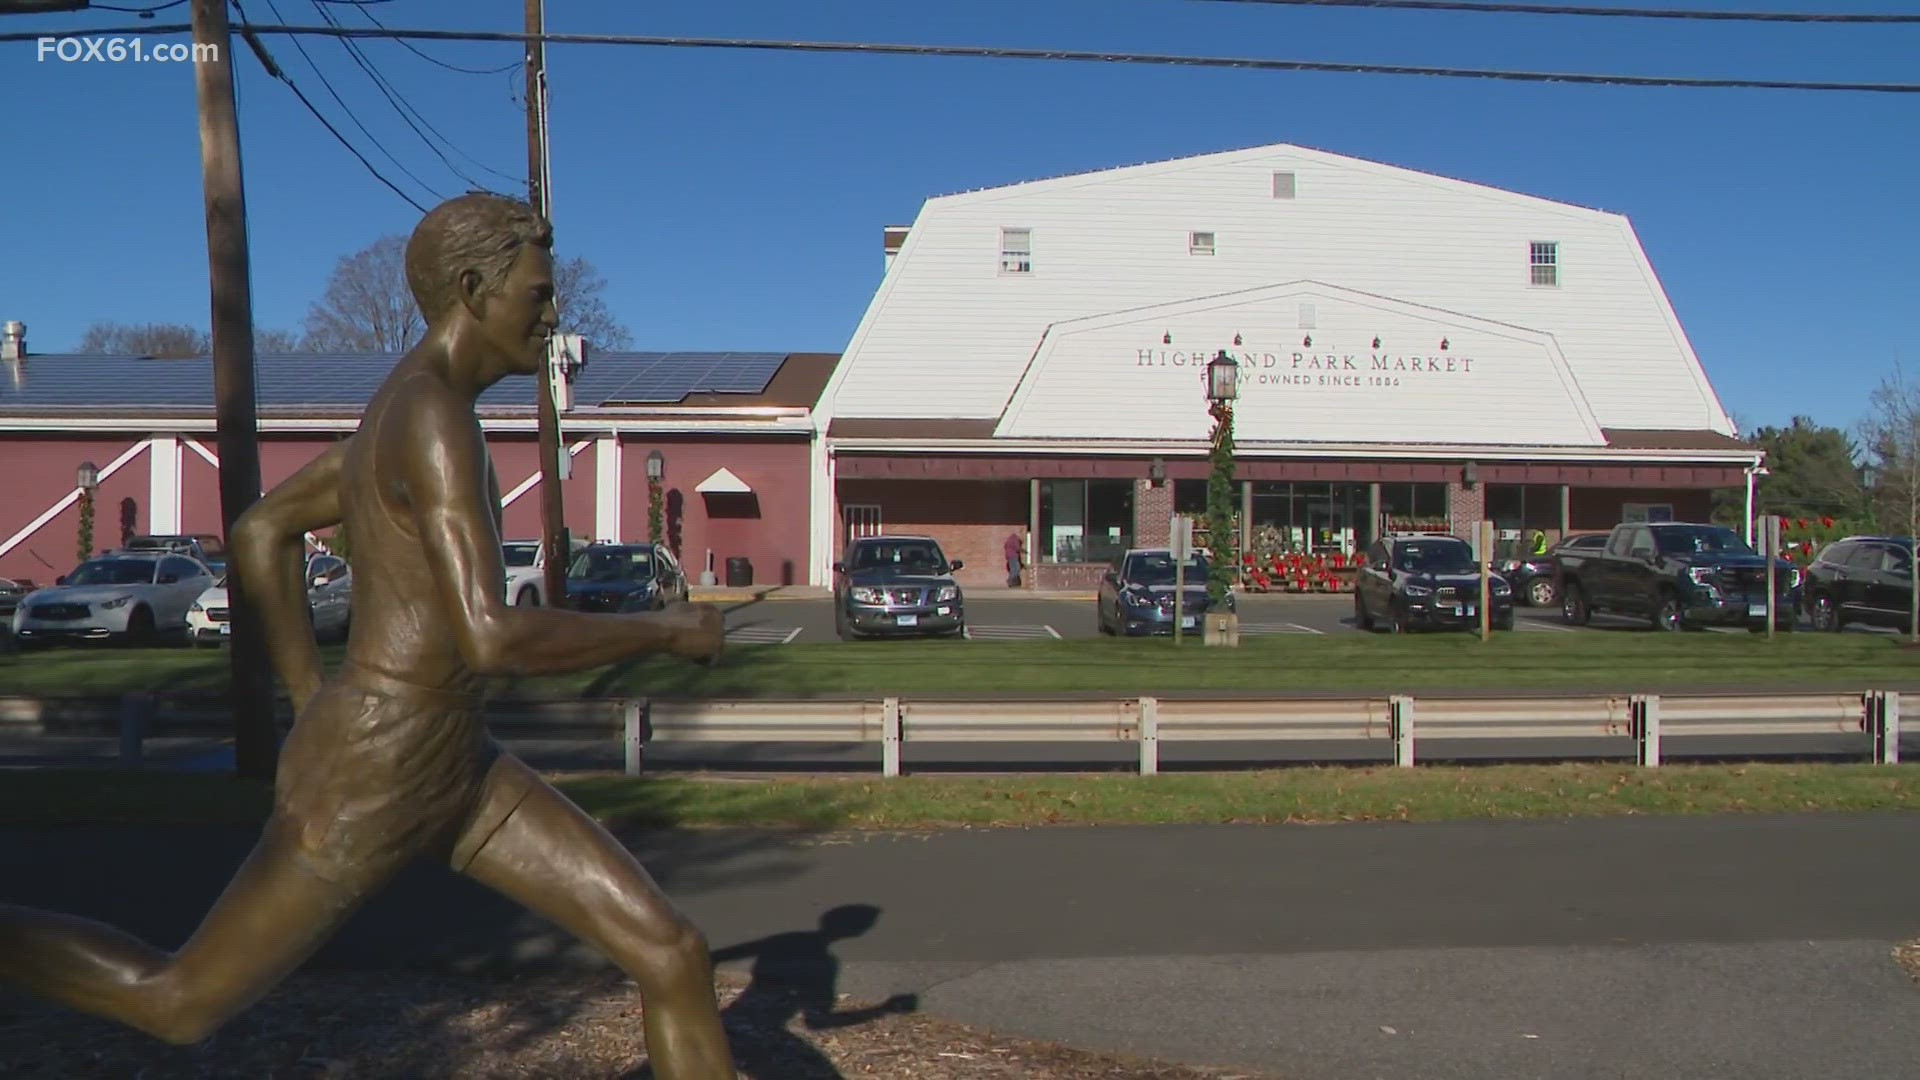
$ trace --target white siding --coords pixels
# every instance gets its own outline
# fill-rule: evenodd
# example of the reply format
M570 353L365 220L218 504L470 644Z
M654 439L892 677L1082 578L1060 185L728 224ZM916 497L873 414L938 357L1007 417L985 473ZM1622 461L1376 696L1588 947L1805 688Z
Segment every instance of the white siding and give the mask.
M1624 217L1286 145L1127 168L932 199L924 206L853 338L822 406L821 423L832 416L997 418L1008 405L1051 324L1298 281L1310 281L1549 335L1600 426L1732 430ZM1506 423L1535 402L1524 395L1550 372L1514 367L1503 389L1488 384L1485 397L1435 402L1434 408L1478 410L1479 423ZM1003 227L1032 229L1032 273L1002 274L999 244ZM1225 319L1192 321L1184 346L1211 351L1253 331ZM1529 247L1535 240L1559 244L1559 287L1530 286ZM1215 255L1192 255L1187 242L1196 230L1215 234ZM1295 173L1295 198L1274 198L1274 172ZM1075 402L1061 396L1049 407L1071 411Z

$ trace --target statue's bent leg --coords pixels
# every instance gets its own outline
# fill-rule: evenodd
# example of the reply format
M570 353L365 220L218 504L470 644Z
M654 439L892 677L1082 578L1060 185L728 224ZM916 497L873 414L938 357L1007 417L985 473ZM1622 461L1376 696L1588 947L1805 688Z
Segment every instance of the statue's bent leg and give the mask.
M309 957L358 905L357 895L314 874L296 855L296 828L277 816L269 821L259 842L189 941L171 956L113 927L70 916L0 904L0 983L78 1010L111 1019L178 1046L198 1042L252 1003Z
M637 982L643 995L646 1042L652 1068L660 1080L735 1080L736 1074L715 998L711 960L704 935L678 912L634 856L594 820L517 759L503 754L490 773L485 803L502 810L509 800L518 800L495 828L484 809L462 850L478 849L469 859L457 853L455 867L602 950Z

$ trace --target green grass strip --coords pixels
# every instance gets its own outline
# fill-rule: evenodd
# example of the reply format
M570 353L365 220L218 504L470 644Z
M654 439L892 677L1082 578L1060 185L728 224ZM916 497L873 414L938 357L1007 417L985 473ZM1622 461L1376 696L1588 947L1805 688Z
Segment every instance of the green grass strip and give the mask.
M559 776L559 787L602 821L619 827L889 830L967 827L1454 820L1736 813L1864 812L1920 809L1920 771L1896 766L1807 764L1673 765L1645 770L1631 765L1582 763L1469 767L1312 767L1241 773L1178 773L1149 777L1133 775L913 776L898 778L724 779L682 774L640 778L597 774ZM129 824L235 824L260 822L270 807L269 785L217 776L99 771L19 771L0 778L0 825Z
M1155 640L1076 640L1025 642L909 641L735 647L711 668L665 659L615 665L567 677L497 681L498 690L541 696L780 697L998 692L1138 694L1189 691L1317 691L1380 695L1427 690L1576 689L1628 693L1701 685L1783 690L1799 686L1882 688L1920 682L1920 653L1901 649L1901 641L1880 635L1791 633L1778 636L1620 631L1588 633L1508 632L1484 644L1471 634L1365 635L1280 635L1246 638L1233 650ZM0 694L115 694L127 691L211 691L226 687L226 654L180 650L55 650L0 656ZM326 649L329 664L339 661L340 648Z

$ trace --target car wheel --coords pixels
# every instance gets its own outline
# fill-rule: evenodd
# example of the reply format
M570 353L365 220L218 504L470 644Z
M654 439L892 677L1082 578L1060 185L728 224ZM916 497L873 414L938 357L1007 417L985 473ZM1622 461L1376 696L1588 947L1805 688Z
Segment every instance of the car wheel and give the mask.
M1653 629L1669 632L1680 630L1683 626L1684 620L1683 608L1677 596L1670 593L1662 593L1652 619Z
M129 642L140 647L149 647L153 645L156 634L156 626L152 611L143 605L134 609L129 617L126 634Z
M1811 622L1815 630L1826 632L1836 632L1842 629L1842 623L1830 596L1822 594L1814 597L1810 613Z
M1412 628L1407 614L1402 610L1396 608L1390 611L1389 626L1391 633L1398 635L1410 632Z
M1552 606L1556 598L1554 582L1547 578L1537 578L1529 584L1527 591L1528 601L1531 606L1542 607Z
M535 588L529 587L521 590L515 597L514 605L518 607L524 607L539 606L540 601L538 592Z
M1568 585L1562 598L1563 621L1569 625L1586 625L1590 620L1591 612L1583 590L1576 584Z

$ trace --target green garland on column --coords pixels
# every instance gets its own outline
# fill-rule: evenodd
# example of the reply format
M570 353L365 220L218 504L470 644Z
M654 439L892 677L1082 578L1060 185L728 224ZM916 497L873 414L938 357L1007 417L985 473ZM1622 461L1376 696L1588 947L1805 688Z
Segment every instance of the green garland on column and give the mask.
M1210 471L1207 501L1208 526L1213 548L1207 585L1210 607L1223 604L1233 579L1237 547L1233 524L1235 515L1233 415L1231 402L1219 401L1211 403L1210 412L1215 422L1210 457Z
M93 537L94 531L94 497L90 491L82 491L79 501L79 518L77 542L78 561L84 563L92 557L94 545Z

